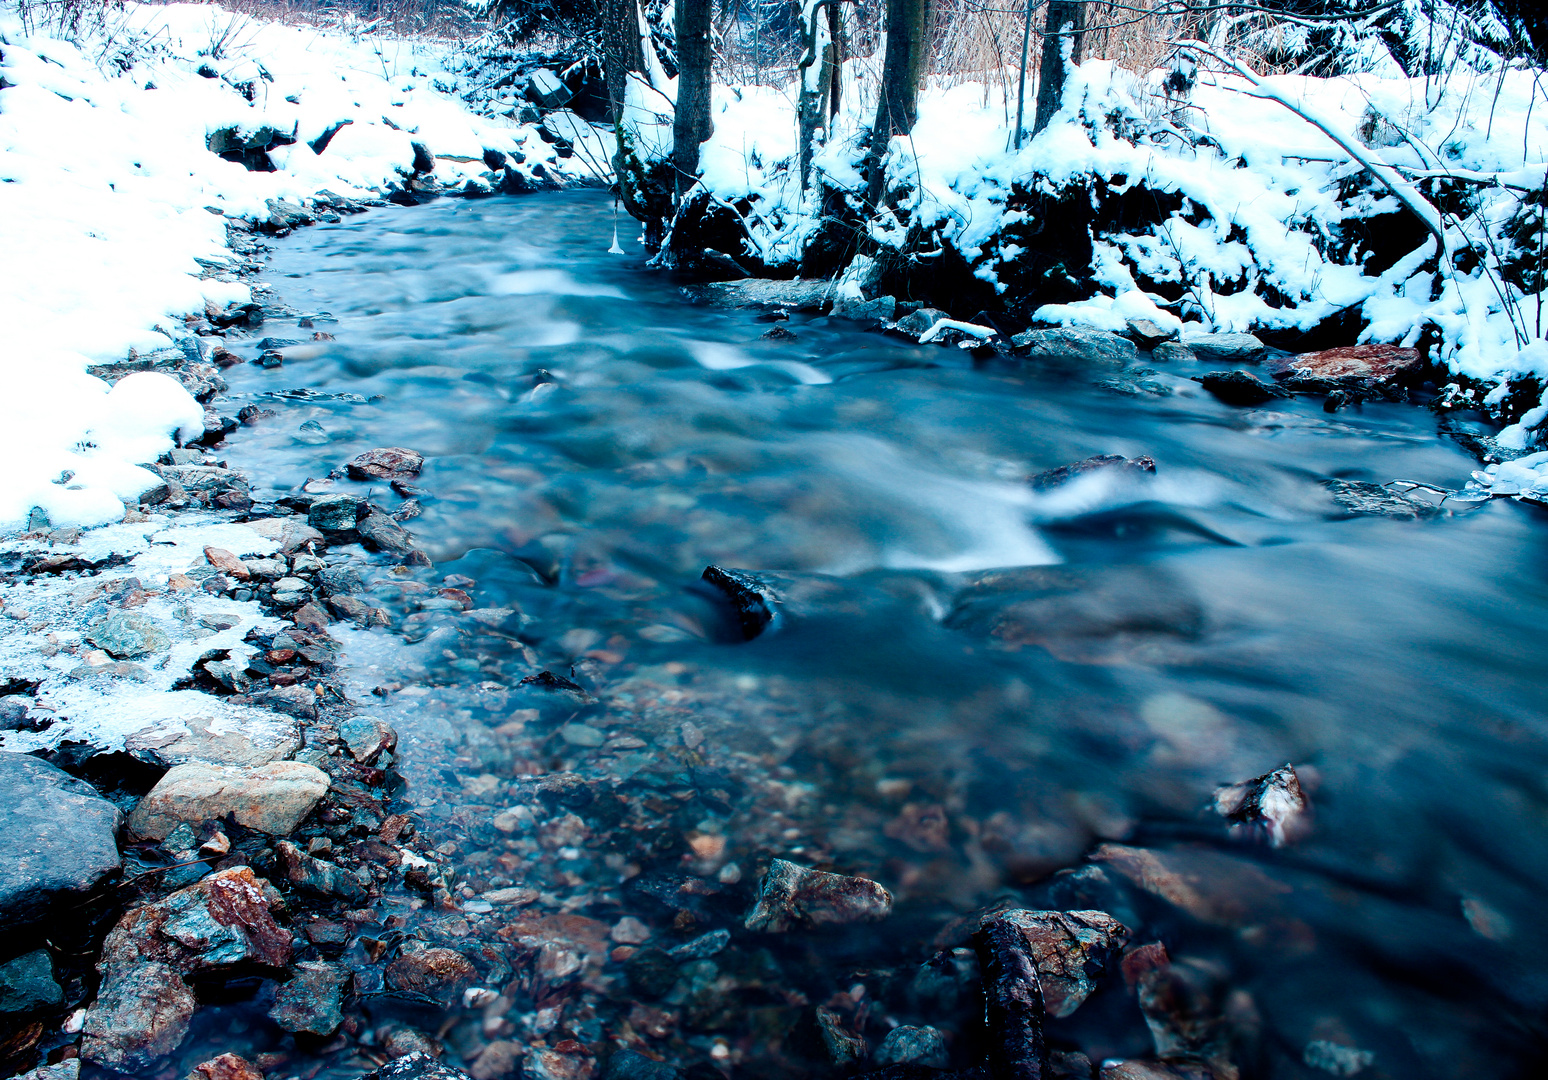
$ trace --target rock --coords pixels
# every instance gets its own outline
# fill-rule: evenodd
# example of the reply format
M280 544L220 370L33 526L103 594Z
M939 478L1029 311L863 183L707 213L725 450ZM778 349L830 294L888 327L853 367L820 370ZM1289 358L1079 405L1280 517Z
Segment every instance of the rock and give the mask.
M1222 1059L1229 1044L1230 1031L1224 1007L1230 987L1225 972L1215 965L1199 960L1181 960L1154 967L1144 972L1137 981L1136 993L1158 1056L1164 1058Z
M355 716L340 724L339 731L355 761L362 764L373 764L382 753L394 750L397 744L398 734L393 727L373 717Z
M815 870L780 859L774 859L763 879L755 906L744 922L748 930L783 933L794 925L819 925L881 920L891 913L892 895L877 882L861 877L840 875Z
M277 761L251 769L190 763L171 768L136 807L129 819L129 833L137 839L162 839L181 822L195 823L232 815L238 824L276 836L288 836L312 810L329 788L329 777L315 766L295 761Z
M383 1050L390 1058L399 1059L419 1054L432 1058L439 1058L445 1050L437 1039L417 1029L403 1025L394 1024L378 1032L378 1039Z
M195 1066L188 1075L187 1080L264 1080L263 1073L252 1063L234 1053L226 1053Z
M1256 406L1277 398L1290 398L1291 394L1278 386L1258 379L1249 372L1234 371L1216 371L1193 377L1207 391L1225 404L1239 406Z
M405 479L419 475L424 459L422 455L410 449L395 447L375 449L362 453L346 464L347 476L356 480L382 480Z
M1373 1052L1347 1046L1327 1040L1314 1040L1307 1043L1303 1051L1302 1060L1306 1065L1340 1077L1353 1077L1374 1064L1375 1056Z
M52 960L47 950L39 949L14 958L0 966L0 1014L22 1014L60 1006L64 1002L63 991L54 978Z
M1217 1078L1215 1071L1203 1063L1183 1061L1170 1062L1135 1060L1103 1062L1099 1080L1226 1080L1226 1076Z
M324 568L317 573L317 585L323 594L329 596L350 595L362 593L366 590L366 582L359 569L350 563L341 564Z
M553 1049L537 1049L532 1052L526 1072L534 1080L589 1080L594 1070L594 1064L580 1045L573 1040L566 1040Z
M1367 515L1391 517L1411 520L1432 517L1442 512L1440 506L1396 493L1374 483L1333 478L1322 482L1337 505L1351 515Z
M547 109L557 109L563 107L573 96L572 92L553 70L546 68L539 68L529 73L526 91L526 98L535 104Z
M679 962L707 958L720 952L730 943L731 935L729 930L719 929L700 936L668 950L668 956Z
M352 596L335 596L327 598L326 605L337 617L351 621L363 627L376 626L386 626L390 624L390 617L385 610Z
M305 603L311 598L311 584L305 579L287 576L279 579L273 585L271 595L273 602L280 607L298 607L293 617L298 625L308 629L319 630L324 629L330 620L325 612L314 604Z
M1181 335L1181 343L1190 349L1199 359L1212 363L1248 363L1263 360L1267 351L1263 343L1254 335L1246 333L1226 333L1214 334L1193 332Z
M872 300L861 300L842 298L835 301L831 312L831 316L860 322L875 323L890 322L895 318L897 306L896 298L889 296L883 296Z
M648 940L652 933L650 927L638 919L631 916L625 916L616 923L609 933L609 938L616 943L627 945L639 945Z
M466 1074L451 1066L439 1062L427 1052L416 1050L386 1063L373 1072L367 1074L360 1080L471 1080Z
M119 660L131 660L143 658L170 649L170 639L153 620L143 616L116 610L87 630L86 639Z
M72 906L122 867L116 837L123 817L118 809L95 791L90 785L37 758L13 752L0 752L0 861L0 933L11 934L28 925L43 921L62 907Z
M362 500L348 494L334 494L323 496L313 501L308 511L307 524L325 534L349 532L354 530L360 517L364 515L366 508Z
M207 561L221 573L239 580L247 580L251 575L250 571L236 555L229 551L211 546L205 546L203 550Z
M1256 924L1273 918L1280 908L1279 899L1290 888L1253 864L1210 849L1181 847L1162 851L1104 842L1091 853L1090 860L1117 872L1141 889L1164 900L1202 922L1218 926L1237 927Z
M434 172L436 168L436 161L434 155L423 142L415 141L411 143L412 154L411 167L415 173L421 174Z
M727 597L735 609L744 639L752 640L775 624L780 612L780 598L766 579L745 570L727 569L712 565L703 570L702 579Z
M291 935L274 921L262 882L245 866L215 873L159 902L130 909L106 937L98 967L104 979L96 1002L86 1012L80 1053L85 1060L123 1072L136 1071L177 1048L186 1033L197 1002L184 976L239 964L278 969L290 963Z
M984 919L1002 919L1021 932L1029 955L1038 972L1044 1007L1048 1015L1059 1019L1072 1014L1094 990L1093 980L1103 972L1122 949L1129 936L1127 928L1107 913L1099 911L1036 911L1017 909L998 913Z
M302 1033L322 1037L331 1036L343 1024L342 1006L346 988L352 978L348 971L337 965L319 962L301 962L296 965L294 978L279 988L269 1015L282 1029L294 1033Z
M384 975L387 985L397 990L424 995L443 1001L450 1002L474 981L476 972L471 962L459 952L443 948L430 948L412 952L404 952L386 966Z
M1043 471L1030 478L1029 483L1034 490L1048 490L1068 483L1076 478L1095 471L1108 470L1127 475L1154 475L1156 468L1154 460L1147 456L1127 460L1116 453L1095 456L1067 465Z
M815 1011L815 1018L819 1033L832 1063L841 1068L853 1065L867 1057L867 1044L863 1036L853 1033L845 1027L840 1017L830 1009L819 1007Z
M1164 341L1152 347L1151 359L1156 362L1177 363L1186 363L1196 362L1198 358L1194 352L1185 345L1175 341Z
M889 1032L877 1047L872 1058L879 1065L900 1064L915 1064L937 1069L945 1069L948 1065L948 1056L943 1035L938 1029L928 1026L901 1025Z
M1048 1057L1043 1035L1044 1009L1037 970L1022 931L1010 919L986 918L973 938L982 979L984 1002L984 1023L988 1040L986 1061L990 1077L1037 1080L1047 1074Z
M213 466L193 465L158 466L157 470L165 482L178 485L185 491L212 493L225 490L233 486L242 486L238 477L228 469ZM224 431L224 422L217 420L217 431Z
M634 1050L621 1049L615 1052L608 1061L603 1080L677 1080L682 1075L679 1069L665 1062L654 1060Z
M1298 840L1309 830L1308 803L1293 765L1287 765L1250 780L1218 788L1214 794L1214 811L1232 822L1232 831L1251 839L1266 842L1275 848Z
M893 329L917 338L927 333L941 320L951 318L946 312L928 307L921 307L898 319Z
M286 517L282 518L266 518L249 521L244 524L260 535L278 542L283 553L287 555L291 555L313 543L320 543L325 539L321 532L296 518Z
M1152 320L1144 319L1128 319L1126 329L1126 335L1141 348L1152 349L1165 342L1171 341L1179 337L1179 331L1165 328Z
M335 897L357 905L367 900L367 894L360 881L353 873L335 864L312 857L288 841L282 841L276 845L277 864L285 879L304 891L323 897Z
M52 1065L42 1065L29 1071L20 1073L15 1080L79 1080L81 1063L79 1057L66 1059Z
M485 1047L473 1063L469 1071L474 1080L501 1080L506 1077L514 1076L518 1072L527 1052L527 1048L521 1044L506 1040L495 1040Z
M1424 364L1420 350L1384 344L1366 344L1300 354L1271 364L1271 371L1276 379L1293 389L1325 392L1354 387L1375 390L1412 381L1422 374Z
M286 759L302 748L301 726L292 718L249 706L232 704L217 697L197 691L183 690L157 695L156 705L161 718L125 737L125 750L136 758L164 768L190 763L244 767L255 767Z
M486 891L481 898L492 904L499 906L524 906L532 903L538 899L540 894L536 890L524 887L511 887Z
M738 281L705 283L686 287L682 290L691 302L721 307L758 305L795 311L821 312L828 304L834 289L833 283L825 280L748 278Z
M401 555L414 552L415 548L410 534L405 530L389 515L373 509L357 524L356 529L362 541L372 550L388 552Z
M1025 360L1032 361L1074 359L1091 363L1108 364L1124 364L1133 362L1138 355L1133 341L1107 331L1078 327L1058 328L1029 330L1012 337L1012 344L1016 349L1025 351Z

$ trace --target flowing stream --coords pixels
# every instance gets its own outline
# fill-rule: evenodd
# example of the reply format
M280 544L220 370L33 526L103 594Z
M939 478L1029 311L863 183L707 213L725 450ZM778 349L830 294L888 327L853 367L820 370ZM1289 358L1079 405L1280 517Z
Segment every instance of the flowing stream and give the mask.
M586 192L429 204L302 231L277 244L268 282L312 327L270 319L285 364L231 370L232 400L276 411L230 438L227 457L274 499L375 446L407 446L427 456L411 530L435 568L394 576L385 557L372 595L394 626L343 632L364 706L398 727L405 798L454 875L455 911L404 894L401 914L367 934L411 933L470 955L501 1004L442 1015L390 996L355 947L371 1022L413 1022L467 1063L493 1038L528 1047L636 1045L685 1067L758 1077L839 1074L803 1027L823 1004L875 1046L892 1024L932 1024L946 1032L954 1067L973 1064L977 1005L919 966L966 939L958 919L991 903L1105 909L1203 974L1206 1022L1227 1026L1242 1076L1328 1076L1335 1066L1311 1044L1349 1048L1364 1076L1525 1077L1545 1050L1548 858L1548 516L1507 499L1424 521L1342 514L1321 483L1330 477L1460 487L1476 464L1422 407L1380 402L1329 416L1313 398L1242 410L1214 401L1174 365L1134 376L1170 393L1116 393L1113 372L986 361L798 313L775 340L757 310L693 306L637 253L611 256L612 201ZM760 872L772 856L877 879L897 900L886 922L769 935L743 929ZM1215 787L1295 763L1313 808L1310 834L1280 849L1240 841L1208 807ZM1156 1053L1133 993L1114 970L1076 1013L1048 1024L1050 1044L1101 1059ZM781 625L749 642L700 572L709 564L787 574ZM1153 850L1177 873L1166 899L1085 862L1106 841ZM1041 492L1027 482L1042 470L1105 453L1154 458L1154 476L1114 470ZM709 956L659 954L719 929L731 940ZM387 485L338 480L329 487L403 505ZM545 668L582 686L585 695L519 682ZM436 593L449 577L472 597L476 619ZM598 941L627 915L650 931ZM526 906L490 902L515 888L537 893Z

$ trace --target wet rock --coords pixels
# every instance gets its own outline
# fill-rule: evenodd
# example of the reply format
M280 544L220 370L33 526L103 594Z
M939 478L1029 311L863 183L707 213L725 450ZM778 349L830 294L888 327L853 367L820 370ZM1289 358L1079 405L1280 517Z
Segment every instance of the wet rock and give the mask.
M323 496L313 501L307 512L307 524L323 533L341 533L355 530L358 521L367 509L362 500L348 494L333 494Z
M320 591L327 596L344 596L362 593L366 590L366 582L359 568L349 563L343 563L323 568L317 572L316 579Z
M868 1047L864 1037L850 1031L843 1023L841 1018L830 1009L820 1007L815 1010L815 1018L819 1034L832 1063L842 1068L852 1065L866 1058Z
M414 450L398 447L388 447L370 450L357 456L346 464L347 475L354 480L383 480L406 479L419 475L425 458Z
M468 1075L451 1066L441 1063L428 1053L421 1050L417 1050L404 1055L398 1056L371 1073L366 1074L361 1080L469 1080Z
M948 1064L948 1054L942 1033L934 1027L902 1025L889 1032L882 1040L873 1054L873 1060L879 1065L900 1064L915 1064L937 1069L945 1069Z
M719 953L730 943L731 935L728 930L720 929L705 934L668 950L668 955L674 960L681 962L698 959L704 959Z
M1132 363L1137 358L1137 350L1133 342L1116 334L1101 330L1077 327L1029 330L1012 337L1012 346L1025 353L1025 359L1033 362L1045 360L1076 360L1107 365Z
M1177 341L1164 341L1152 347L1151 359L1156 362L1169 363L1188 363L1197 361L1197 357L1191 349Z
M1173 1062L1130 1060L1104 1063L1100 1075L1100 1080L1217 1080L1215 1073L1209 1066L1202 1063L1181 1061ZM1227 1080L1226 1076L1218 1080Z
M302 962L296 965L294 978L279 988L269 1015L285 1031L324 1037L331 1036L343 1023L342 1007L346 988L352 977L344 968L333 964L317 962Z
M312 544L320 543L325 539L320 531L297 518L285 517L281 518L264 518L245 522L246 526L264 537L277 541L283 554L292 555Z
M339 618L353 622L362 627L377 626L386 626L390 624L390 617L385 610L352 596L334 596L327 599L326 604L330 611Z
M294 577L284 577L274 583L271 595L275 604L283 608L294 607L298 608L293 617L298 624L308 629L322 630L330 620L323 609L314 604L306 603L312 596L310 584L305 579Z
M1096 1071L1090 1059L1084 1053L1067 1051L1049 1050L1049 1080L1091 1080Z
M296 753L302 746L301 727L294 719L262 709L229 703L211 695L189 690L164 694L158 705L164 715L155 722L125 737L125 750L138 759L165 768L191 763L252 768L282 760Z
M1151 320L1145 319L1128 319L1126 329L1126 335L1141 348L1152 349L1161 344L1175 339L1180 335L1176 329L1168 329Z
M373 764L383 752L390 752L396 748L398 737L396 730L384 722L372 717L357 716L351 718L340 725L339 732L355 761L361 764Z
M603 1080L677 1080L681 1075L680 1070L668 1063L654 1060L636 1051L624 1049L616 1051L608 1061Z
M553 1049L535 1049L528 1061L527 1074L534 1080L589 1080L594 1071L594 1063L581 1046L573 1040L565 1040Z
M765 578L745 570L727 569L712 565L703 570L702 579L727 597L735 611L745 640L752 640L776 623L780 609L780 596Z
M527 1053L527 1049L523 1045L507 1040L496 1040L483 1049L471 1066L469 1071L474 1080L501 1080L506 1077L514 1076L518 1072Z
M892 896L884 887L869 879L817 871L785 860L774 859L763 879L755 906L744 922L747 929L779 934L796 925L819 925L881 920L891 913Z
M204 546L204 555L211 566L224 575L240 580L247 580L251 575L250 571L237 556L230 551L212 546Z
M1289 888L1251 863L1208 848L1181 847L1162 851L1104 842L1090 856L1091 861L1112 869L1140 888L1160 898L1207 924L1236 927L1264 921L1276 915L1279 899Z
M18 1075L16 1080L79 1080L81 1063L79 1058L69 1058L52 1065L42 1065Z
M116 659L123 660L140 659L170 649L171 642L166 633L150 618L117 610L91 627L86 635L86 639Z
M1189 333L1182 336L1181 343L1192 351L1199 359L1212 363L1249 363L1261 360L1266 356L1267 350L1263 343L1254 335L1245 333L1223 333L1219 334Z
M433 1059L441 1057L444 1051L440 1042L428 1034L408 1026L394 1024L378 1031L377 1038L382 1049L390 1058L399 1059L421 1055Z
M1370 515L1412 520L1434 517L1442 511L1438 505L1411 498L1370 482L1333 478L1322 482L1337 505L1352 515Z
M535 675L525 677L518 682L519 686L533 685L542 689L567 691L585 696L585 689L573 680L548 670L544 670Z
M187 1080L264 1080L263 1073L252 1063L234 1053L226 1053L197 1065L189 1073Z
M1038 971L1044 1006L1047 1014L1059 1019L1072 1014L1095 989L1095 979L1107 970L1128 939L1130 931L1121 923L1103 911L1037 911L1017 909L998 913L984 920L999 919L1014 925L1022 934L1029 954Z
M280 761L250 769L190 763L171 768L135 808L129 820L129 832L138 839L162 839L181 822L196 823L232 815L238 824L276 836L289 836L328 790L330 778L315 766L295 761Z
M404 952L388 965L384 974L387 985L397 990L419 994L449 1002L474 981L476 972L472 963L460 953L446 948L429 948L414 952Z
M760 278L749 278L740 281L714 282L685 287L683 291L690 301L720 307L734 307L756 305L795 311L819 312L827 306L835 287L831 281L810 279L779 280Z
M892 321L896 314L897 304L896 299L890 296L884 296L871 300L861 300L842 298L835 301L831 313L834 317L875 324Z
M894 329L916 338L928 333L939 321L950 317L946 312L927 307L917 309L898 319Z
M1375 1055L1370 1051L1347 1046L1327 1040L1314 1040L1307 1043L1303 1051L1302 1060L1306 1065L1340 1077L1355 1076L1375 1063Z
M1353 386L1370 390L1378 390L1415 380L1423 371L1423 359L1420 350L1385 344L1365 344L1300 354L1270 365L1274 377L1292 388L1326 392Z
M653 947L646 947L638 950L624 962L624 974L630 988L644 999L651 1000L662 997L672 989L679 977L679 965L664 950Z
M1224 970L1203 961L1184 960L1153 968L1142 975L1137 984L1137 997L1153 1039L1157 1055L1163 1058L1186 1057L1223 1059L1231 1035L1225 1007L1229 989Z
M14 958L0 966L0 1014L22 1014L57 1007L63 1004L63 991L54 978L52 960L47 950L39 949Z
M1299 840L1309 829L1309 805L1293 765L1287 765L1250 780L1218 788L1213 799L1214 811L1231 822L1233 833L1277 847Z
M241 485L237 482L240 478L227 469L214 466L192 465L176 465L172 466L158 466L157 470L164 481L177 485L185 491L213 493ZM216 430L218 434L224 431L224 422L216 418ZM208 415L206 420L207 426L210 419ZM236 425L233 419L233 430Z
M356 529L361 539L369 549L397 554L405 554L415 551L410 534L399 525L390 515L379 512L373 508L357 525Z
M973 937L982 977L984 1000L984 1022L988 1043L986 1062L992 1080L1040 1080L1047 1072L1047 1052L1043 1035L1044 1008L1037 969L1021 929L1008 919L987 918Z
M1129 459L1117 454L1105 454L1095 456L1067 465L1043 471L1030 478L1029 483L1034 490L1043 491L1064 485L1079 477L1093 472L1109 470L1119 474L1135 476L1156 474L1155 460L1147 456Z
M123 817L119 810L95 791L90 785L37 758L17 753L0 752L0 861L0 932L10 934L32 923L44 921L60 907L76 903L121 866L116 836Z
M1239 406L1255 406L1279 398L1290 398L1290 393L1276 385L1262 381L1249 373L1235 370L1211 372L1192 378L1203 386L1205 390L1225 404Z
M363 903L367 895L359 879L351 872L335 864L312 857L288 841L281 841L275 848L279 870L285 879L304 891L323 897L334 897L353 904Z
M81 1054L85 1060L123 1072L141 1069L180 1045L197 1004L184 976L239 964L281 969L291 960L291 936L274 921L262 883L247 866L218 872L162 900L127 911L106 938L98 966L103 978L99 996L84 1016Z

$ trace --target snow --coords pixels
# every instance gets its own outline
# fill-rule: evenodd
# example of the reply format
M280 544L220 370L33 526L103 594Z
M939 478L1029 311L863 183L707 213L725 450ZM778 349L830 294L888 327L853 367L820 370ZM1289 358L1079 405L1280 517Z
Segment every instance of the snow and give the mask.
M455 45L257 21L213 5L128 3L71 43L24 29L13 5L0 3L0 252L0 320L8 334L0 370L7 392L0 400L0 532L16 530L40 506L54 525L96 525L122 518L124 504L155 482L141 465L202 430L203 409L170 378L139 374L111 389L86 368L177 347L187 341L182 316L252 299L247 285L207 277L197 260L228 266L227 218L264 219L274 198L304 205L322 190L351 199L374 199L411 176L416 141L437 157L436 180L447 186L489 181L483 150L525 155L524 172L539 166L558 176L585 176L607 167L600 136L583 120L567 118L578 153L561 159L532 126L474 115L454 93L461 88ZM209 150L209 137L230 127L247 138L267 127L297 140L269 152L276 171L256 173ZM308 144L342 123L320 154Z

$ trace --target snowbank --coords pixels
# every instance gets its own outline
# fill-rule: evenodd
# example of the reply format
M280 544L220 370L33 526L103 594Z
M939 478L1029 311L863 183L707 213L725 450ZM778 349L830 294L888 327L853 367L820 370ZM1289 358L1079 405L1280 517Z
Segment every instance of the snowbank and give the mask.
M563 161L533 127L472 115L458 97L457 51L446 44L350 35L256 21L210 5L129 5L76 44L26 33L12 8L0 5L0 261L0 324L6 332L0 400L0 530L15 529L39 506L55 525L95 525L122 517L122 502L153 486L154 477L136 466L171 448L173 435L201 432L203 409L173 380L148 374L113 388L86 373L87 366L171 346L186 337L181 316L251 299L245 284L206 277L199 261L227 266L226 218L265 218L272 198L303 204L322 189L351 199L372 199L411 176L417 142L435 156L437 181L454 186L487 175L486 148L564 176L588 168L583 154ZM233 139L277 144L266 155L275 171L253 171L212 151Z

